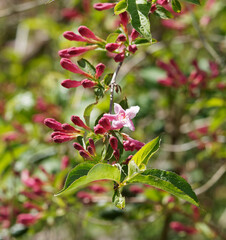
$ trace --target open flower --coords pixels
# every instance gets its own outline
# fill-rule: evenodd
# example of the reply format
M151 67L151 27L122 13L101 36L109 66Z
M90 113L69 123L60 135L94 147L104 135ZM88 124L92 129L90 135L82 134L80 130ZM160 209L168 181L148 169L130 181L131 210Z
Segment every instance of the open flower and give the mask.
M123 127L129 127L133 132L135 129L135 128L131 119L133 119L136 115L138 112L140 108L139 106L133 106L128 109L124 110L119 104L115 103L114 104L114 108L115 114L104 114L103 116L107 118L111 121L112 121L112 129L119 129Z

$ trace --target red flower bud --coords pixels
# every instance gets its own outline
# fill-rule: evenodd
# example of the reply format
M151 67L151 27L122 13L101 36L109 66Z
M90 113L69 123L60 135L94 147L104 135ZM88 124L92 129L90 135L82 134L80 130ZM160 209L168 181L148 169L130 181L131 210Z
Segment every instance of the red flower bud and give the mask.
M99 78L103 73L105 68L105 65L103 63L99 63L96 67L96 71L95 78Z
M85 79L81 81L82 86L85 88L90 88L94 87L97 83L93 81L86 79Z
M92 147L90 146L87 147L88 152L92 155L94 155L94 152Z
M85 150L80 144L75 142L74 144L73 142L73 146L76 150L80 151L82 151L80 150L85 151Z
M62 58L60 62L61 66L65 69L70 71L74 73L83 74L85 73L75 64L70 60L66 58Z
M105 47L107 51L112 52L119 48L120 44L116 43L108 43L108 45L107 43Z
M95 150L96 152L95 147L94 140L91 138L89 138L89 143L95 153Z
M66 169L69 165L70 161L69 162L69 157L67 156L63 156L61 162L61 170L62 170Z
M66 134L64 135L56 135L53 137L53 141L56 143L61 143L73 140L75 137L75 136L70 135Z
M125 42L127 40L125 35L121 34L119 34L117 40L115 41L120 42Z
M72 47L68 49L67 48L67 52L70 56L71 57L79 56L84 53L86 52L94 49L97 48L97 45L89 45L91 46L81 47Z
M119 14L122 25L126 28L127 25L129 20L129 17L126 11L124 12L120 14Z
M137 50L137 48L135 44L133 45L129 45L129 51L134 54Z
M79 153L83 158L88 159L90 158L89 154L84 150L80 150Z
M29 213L21 213L23 214L19 214L17 217L17 223L20 223L26 226L29 226L35 224L40 217L40 215L39 214L33 215Z
M92 191L96 193L103 193L107 191L106 188L98 184L94 184L90 186L89 185L89 189Z
M97 122L106 129L106 131L107 131L111 129L111 124L108 118L104 117L103 117Z
M120 155L120 153L118 149L117 149L113 151L113 154L117 161L118 159L119 161Z
M78 116L71 116L71 121L76 125L85 129L90 130L90 128L86 125L85 124Z
M131 35L130 35L133 42L139 35L139 33L134 29L132 29Z
M102 126L99 124L97 124L94 128L94 133L97 134L104 134L106 131L106 129Z
M59 131L63 130L60 122L56 121L57 120L50 118L48 118L44 120L44 124L48 127L54 130L55 131Z
M68 49L65 49L58 51L58 55L63 58L69 58L72 56L68 53Z
M72 126L66 123L65 123L61 125L64 130L68 132L81 132L79 131Z
M62 86L69 89L70 88L75 88L81 85L81 81L78 81L66 79L67 80L62 81L61 84Z
M116 137L112 136L111 138L110 136L109 142L113 150L116 150L118 146L118 139Z
M93 39L98 41L101 40L97 37L95 35L90 29L85 26L80 26L78 29L78 31L81 35L82 36L84 37Z
M118 54L114 57L115 62L122 62L123 61L125 57L125 53L123 52Z
M186 226L179 222L174 221L170 223L170 228L174 230L176 232L184 232L188 234L196 234L197 232L197 231L194 227L190 227Z
M87 42L87 40L79 35L74 33L75 32L69 31L67 31L63 33L64 38L68 39L66 40L74 41Z
M115 3L97 3L93 5L94 8L99 11L106 10L112 8L117 4Z
M131 185L133 186L130 186L129 190L131 190L129 191L135 194L143 193L143 189L139 186L135 185Z

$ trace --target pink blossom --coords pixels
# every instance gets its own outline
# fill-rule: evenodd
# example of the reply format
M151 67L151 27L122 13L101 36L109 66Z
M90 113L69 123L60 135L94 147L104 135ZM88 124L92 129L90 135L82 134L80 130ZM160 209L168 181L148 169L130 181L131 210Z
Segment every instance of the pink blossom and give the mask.
M176 232L184 232L190 235L198 233L197 232L197 231L194 227L186 226L183 224L179 222L175 221L174 221L170 223L170 228L172 229Z
M124 134L123 133L123 137L125 140L123 142L123 147L125 150L126 151L132 151L137 150L137 151L141 149L145 144L141 142L129 137L128 135Z
M125 57L125 53L123 52L122 52L118 54L114 57L115 62L122 62L123 61Z
M93 5L94 8L99 11L106 10L112 8L117 4L115 3L97 3Z
M96 71L95 78L99 78L103 73L105 69L106 66L102 63L99 63L96 67Z
M133 106L126 110L123 109L119 104L115 103L114 104L114 110L115 114L104 114L104 117L108 118L111 122L112 120L112 129L119 129L123 127L129 127L133 132L135 129L135 128L131 119L132 119L135 117L139 110L140 109L139 106Z
M89 185L89 189L92 191L96 193L103 193L107 191L108 190L104 187L98 184L94 184L90 186Z
M34 214L26 213L21 213L23 214L19 214L17 217L17 223L20 223L27 226L35 224L40 217L40 214L32 215Z
M134 29L133 28L130 36L133 42L139 35L139 33Z
M62 80L61 84L63 87L68 88L77 88L75 87L81 86L81 81L78 81L67 79L63 81Z

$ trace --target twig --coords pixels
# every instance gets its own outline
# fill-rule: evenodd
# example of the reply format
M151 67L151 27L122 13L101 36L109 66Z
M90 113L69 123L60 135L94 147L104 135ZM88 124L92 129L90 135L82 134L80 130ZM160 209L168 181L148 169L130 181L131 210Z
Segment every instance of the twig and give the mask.
M199 188L198 188L193 191L197 194L195 195L199 195L205 192L211 188L224 174L226 171L226 163L224 164L223 164L211 178L211 179L204 184L204 185Z
M193 12L188 4L187 3L187 7L190 13L192 18L192 22L193 26L195 29L204 47L210 55L214 58L217 63L221 65L221 67L224 67L224 61L221 57L209 43L206 38L201 29L200 28L199 24Z
M113 75L112 79L111 80L110 87L111 85L110 94L110 102L109 113L112 113L113 105L114 94L114 90L116 82L116 78L119 71L121 67L123 62L120 62L116 70Z
M32 1L23 3L21 4L13 5L10 7L6 9L0 10L0 18L2 17L6 17L11 15L17 13L23 12L31 9L42 5L45 4L44 1L45 0L35 0L37 1Z

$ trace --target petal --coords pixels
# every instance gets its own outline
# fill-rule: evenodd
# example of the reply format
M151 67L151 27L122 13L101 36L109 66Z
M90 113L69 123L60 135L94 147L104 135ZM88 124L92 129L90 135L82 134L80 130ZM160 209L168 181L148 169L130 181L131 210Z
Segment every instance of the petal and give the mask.
M139 111L140 109L140 107L138 106L134 106L130 107L130 108L126 110L126 116L127 116L131 119L133 119Z
M123 127L124 125L121 121L117 121L113 120L112 125L112 129L114 130L115 129L119 129Z
M109 119L110 121L115 120L117 119L117 115L111 114L104 114L103 117L105 117Z
M125 112L125 111L119 104L115 103L114 104L114 112L117 114L121 112Z
M129 119L125 122L127 123L123 126L128 127L130 128L130 130L134 131L135 129L134 125L132 121L132 120Z

